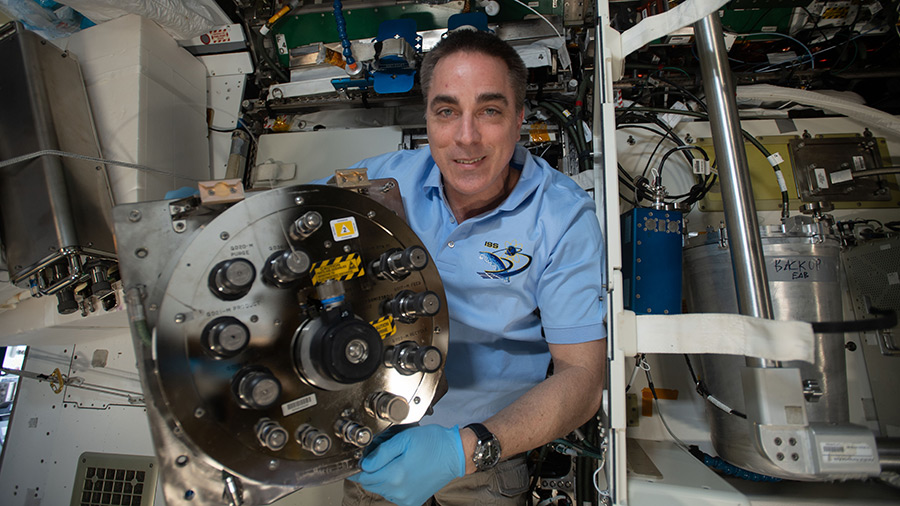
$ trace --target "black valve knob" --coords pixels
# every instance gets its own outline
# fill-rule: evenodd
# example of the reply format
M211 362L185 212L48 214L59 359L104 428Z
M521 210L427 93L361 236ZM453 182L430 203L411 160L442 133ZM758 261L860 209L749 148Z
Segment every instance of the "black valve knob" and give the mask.
M217 264L210 273L208 281L210 289L215 296L223 300L235 300L246 295L249 291L255 278L256 273L255 268L251 262L242 258L224 260Z
M74 313L79 309L79 305L75 298L74 290L69 288L59 290L56 294L58 301L57 309L59 314L65 315Z
M277 403L281 393L281 387L280 383L272 373L264 369L258 368L241 370L236 376L234 384L236 394L243 405L250 408L261 410L266 409Z
M286 250L278 252L269 257L263 269L262 275L264 280L279 288L286 288L296 281L308 275L311 264L310 256L303 250L295 249L297 250Z
M412 272L424 269L428 263L428 254L422 246L414 245L403 250L393 249L384 253L376 260L371 263L370 267L370 271L379 279L394 281L399 281L405 278Z
M441 306L440 299L436 293L431 291L416 293L409 290L400 291L393 299L384 302L382 309L382 314L391 314L396 319L404 323L413 323L420 317L436 315L439 311Z
M249 343L250 339L250 331L241 321L233 317L221 317L213 320L205 327L202 334L204 343L209 351L210 351L216 356L225 358L235 356L245 349Z

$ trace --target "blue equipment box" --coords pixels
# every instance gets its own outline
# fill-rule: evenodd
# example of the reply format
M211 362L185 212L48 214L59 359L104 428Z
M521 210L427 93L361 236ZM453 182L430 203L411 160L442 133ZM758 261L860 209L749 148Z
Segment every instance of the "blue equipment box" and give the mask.
M680 314L682 307L682 276L683 216L681 211L658 210L650 208L635 208L622 215L624 298L625 308L633 310L636 314Z

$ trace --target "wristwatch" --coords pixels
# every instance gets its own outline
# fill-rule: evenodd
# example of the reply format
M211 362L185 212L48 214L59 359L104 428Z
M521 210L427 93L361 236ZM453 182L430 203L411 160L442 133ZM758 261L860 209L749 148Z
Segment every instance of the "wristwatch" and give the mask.
M491 469L500 461L501 455L501 448L499 440L482 424L478 423L473 423L464 427L470 429L476 434L477 441L472 460L476 467L479 471Z

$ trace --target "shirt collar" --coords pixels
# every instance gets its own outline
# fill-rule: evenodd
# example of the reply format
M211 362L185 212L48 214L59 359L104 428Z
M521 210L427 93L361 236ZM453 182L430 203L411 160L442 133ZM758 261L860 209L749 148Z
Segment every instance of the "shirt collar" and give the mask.
M512 169L521 171L519 179L511 194L496 208L488 214L492 214L498 210L507 211L513 210L535 191L540 182L540 178L538 174L539 167L528 151L523 147L517 144L510 163ZM436 192L444 200L440 171L433 159L430 158L431 167L423 182L423 190Z

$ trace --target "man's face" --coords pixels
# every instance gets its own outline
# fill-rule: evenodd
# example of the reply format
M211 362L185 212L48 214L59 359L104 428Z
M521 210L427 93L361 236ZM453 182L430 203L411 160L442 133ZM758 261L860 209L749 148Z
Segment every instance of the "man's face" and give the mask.
M458 52L441 59L435 67L427 101L426 117L428 134L432 155L442 174L445 191L452 206L475 206L493 201L505 195L509 163L520 134L524 110L517 110L514 92L505 63L498 58L479 53Z

